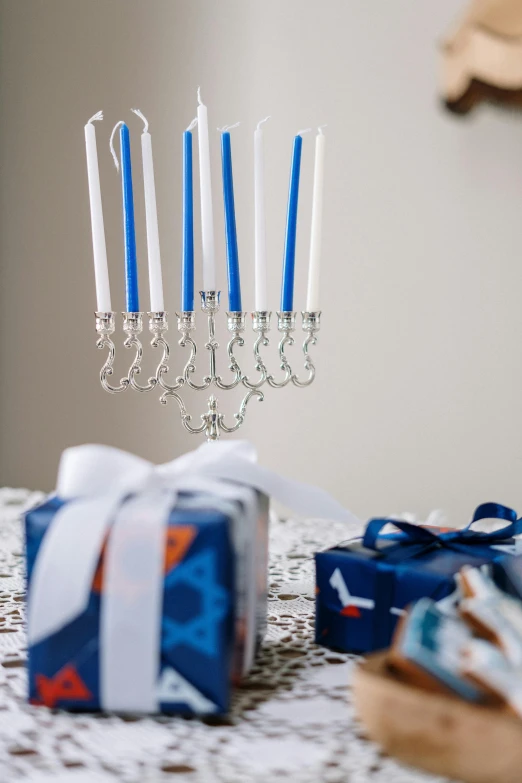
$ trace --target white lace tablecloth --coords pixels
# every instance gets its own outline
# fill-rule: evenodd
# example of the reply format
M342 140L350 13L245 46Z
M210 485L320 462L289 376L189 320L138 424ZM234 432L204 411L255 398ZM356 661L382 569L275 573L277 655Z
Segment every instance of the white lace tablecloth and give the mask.
M24 609L24 558L19 511L39 498L29 491L3 489L0 494L0 782L20 781L35 783L164 783L243 783L247 781L302 783L434 783L440 780L406 768L380 754L378 749L364 738L362 729L355 720L350 695L350 683L356 657L332 652L314 645L314 581L313 552L356 533L339 524L277 520L271 524L268 633L254 670L235 695L233 710L227 720L214 721L159 717L124 719L112 716L72 715L26 704Z

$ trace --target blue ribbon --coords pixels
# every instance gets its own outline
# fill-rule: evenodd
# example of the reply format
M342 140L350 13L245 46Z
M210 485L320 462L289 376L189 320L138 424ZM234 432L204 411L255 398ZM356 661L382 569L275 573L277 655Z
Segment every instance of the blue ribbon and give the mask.
M473 557L491 558L491 546L495 544L506 543L514 536L522 532L522 519L517 519L517 514L513 509L494 503L484 503L477 508L469 525L463 529L437 534L426 528L405 522L384 518L371 519L367 526L363 540L364 547L382 552L383 560L376 563L376 595L380 597L376 602L373 621L375 650L388 646L395 620L389 611L392 604L396 578L395 565L406 560L428 554L433 551L445 549L467 554ZM472 530L471 526L479 520L487 518L506 520L508 525L496 531L489 533ZM384 526L391 523L404 534L399 539L380 535ZM384 540L391 542L384 549L378 544ZM436 600L438 596L431 595Z
M522 518L518 519L516 512L512 509L496 503L486 503L477 507L469 525L463 529L437 534L428 529L406 522L385 518L376 518L369 521L363 539L363 547L383 552L388 563L396 562L426 554L435 549L448 549L476 556L491 555L489 550L492 545L506 543L515 535L522 533ZM478 519L493 518L509 521L508 525L498 530L488 533L472 530L472 526ZM391 523L405 535L394 544L382 549L378 543L386 537L380 538L382 527Z

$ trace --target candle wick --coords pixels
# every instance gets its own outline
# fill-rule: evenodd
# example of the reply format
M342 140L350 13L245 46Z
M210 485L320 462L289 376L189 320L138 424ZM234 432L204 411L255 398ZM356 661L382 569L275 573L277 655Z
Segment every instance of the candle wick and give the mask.
M99 111L88 120L87 124L94 123L92 122L104 120L103 119L103 110Z
M306 128L308 129L299 130L296 135L297 135L301 136L311 131L312 129L310 128Z
M110 139L110 149L115 165L117 171L119 171L119 161L116 154L113 144L114 135L118 127L124 125L124 121L119 121L114 127Z
M201 98L201 89L198 85L197 92L198 105L203 106L205 106L204 105Z
M137 115L144 122L144 126L143 133L147 133L148 131L149 125L148 121L141 111L142 110L136 109L131 109L131 111Z
M326 125L328 124L324 124L319 126L318 127L318 132L320 135L324 135L322 129L328 126Z
M191 122L187 128L186 130L188 131L192 131L196 126L198 122L198 120L196 116Z
M240 122L236 122L235 124L230 125L226 125L221 128L218 127L217 130L222 133L227 132L232 129L237 127L241 124Z
M261 120L257 123L257 130L260 130L262 125L268 121L271 117L271 115L268 116Z

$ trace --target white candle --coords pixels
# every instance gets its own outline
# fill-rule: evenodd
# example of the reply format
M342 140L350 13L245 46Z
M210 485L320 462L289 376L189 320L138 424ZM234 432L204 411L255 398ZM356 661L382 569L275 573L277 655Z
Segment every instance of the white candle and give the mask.
M314 176L312 210L308 285L306 311L319 311L319 285L322 226L323 196L324 161L325 157L325 137L321 126L316 137Z
M207 107L201 101L200 91L198 87L198 106L197 110L200 188L201 211L202 247L203 271L203 291L216 291L215 263L214 232L211 180L210 154Z
M142 119L145 124L141 139L146 221L150 299L150 311L155 312L164 312L164 304L161 263L155 185L151 136L148 130L148 122L139 109L131 110Z
M263 134L262 124L270 118L268 117L258 123L254 136L254 186L255 208L255 311L268 311L267 298L266 240L265 207Z
M108 312L112 311L110 291L102 203L99 173L95 128L92 122L102 120L104 114L100 111L91 118L85 126L85 136L89 192L91 216L93 252L97 303L97 312Z

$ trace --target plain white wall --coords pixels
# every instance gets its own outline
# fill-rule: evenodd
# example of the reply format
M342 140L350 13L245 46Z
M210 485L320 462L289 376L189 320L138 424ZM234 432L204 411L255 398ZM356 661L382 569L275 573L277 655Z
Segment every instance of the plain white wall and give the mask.
M104 108L106 120L97 130L115 310L123 307L123 268L119 182L107 151L111 125L125 117L132 130L141 286L144 310L148 299L139 137L142 126L127 110L136 105L149 117L153 138L167 306L172 314L179 306L181 133L195 113L195 89L200 83L213 127L241 120L232 142L244 308L253 306L253 190L252 133L258 118L273 115L265 131L271 308L278 307L291 138L298 129L328 122L322 284L323 326L315 353L319 375L310 389L268 390L263 405L252 402L242 434L256 442L262 462L287 474L324 486L362 517L407 509L423 514L435 507L445 508L455 522L463 522L477 503L492 499L522 507L521 467L522 385L520 292L522 287L522 119L487 107L464 121L447 116L437 103L437 44L463 4L457 0L419 1L279 0L92 0L81 3L58 0L5 1L1 3L1 117L0 463L2 483L51 488L61 448L94 439L133 450L159 462L199 443L181 430L176 407L161 408L156 394L109 396L100 390L92 313L95 304L83 135L83 124L94 111ZM305 136L299 221L296 308L304 305L314 142ZM226 291L218 131L213 148L215 213L222 287ZM191 395L187 406L198 417L204 401Z

